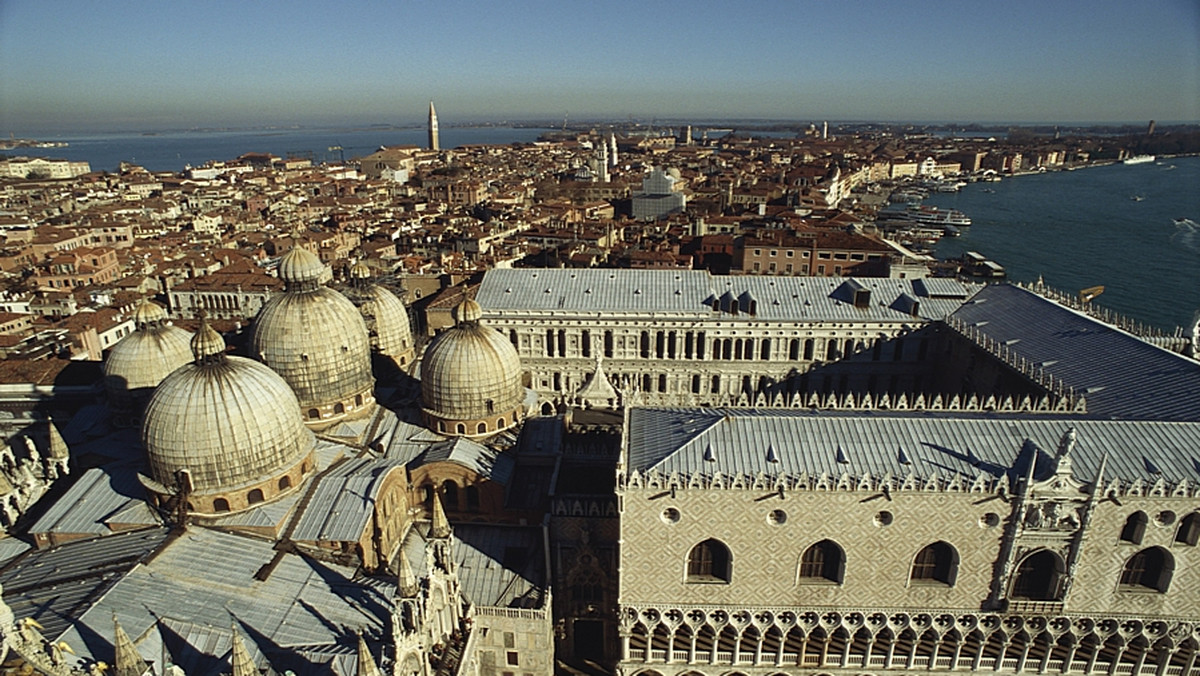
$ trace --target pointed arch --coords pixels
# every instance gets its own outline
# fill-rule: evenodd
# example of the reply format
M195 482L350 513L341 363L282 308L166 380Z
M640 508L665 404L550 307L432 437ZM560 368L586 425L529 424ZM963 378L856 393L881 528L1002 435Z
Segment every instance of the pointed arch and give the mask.
M709 539L696 544L688 553L686 581L690 583L706 583L718 582L729 583L731 579L732 556L728 547L718 539Z
M842 584L845 571L845 557L844 550L834 541L826 539L812 545L801 554L798 575L800 583L827 583Z
M1010 594L1011 598L1039 601L1049 601L1060 600L1061 595L1062 581L1065 574L1065 565L1059 554L1047 549L1040 549L1026 556L1019 564L1013 577Z
M1120 535L1120 540L1126 542L1140 545L1143 539L1148 521L1148 517L1146 513L1139 510L1129 515L1126 520L1122 528Z
M443 500L444 506L447 510L458 511L459 507L459 497L457 484L453 481L448 480L442 483Z
M910 574L910 581L914 584L939 584L949 586L953 586L956 580L959 562L959 556L957 550L951 545L943 541L937 541L921 549L914 558Z
M691 627L686 624L682 624L676 629L671 638L671 648L676 660L687 656L690 652L693 639L693 631Z
M1118 588L1127 591L1153 591L1164 593L1168 590L1173 575L1174 563L1172 555L1166 550L1160 547L1151 547L1139 551L1127 560L1122 572Z
M1181 520L1174 539L1175 543L1190 546L1196 546L1200 538L1200 512L1192 512L1186 516Z

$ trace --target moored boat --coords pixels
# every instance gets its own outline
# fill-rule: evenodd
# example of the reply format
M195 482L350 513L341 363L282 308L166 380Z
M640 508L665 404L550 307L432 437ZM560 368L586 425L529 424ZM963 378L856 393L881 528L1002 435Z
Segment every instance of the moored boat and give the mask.
M1123 164L1129 165L1149 163L1155 162L1156 157L1153 155L1143 154L1129 157L1123 160Z
M941 226L949 225L959 227L970 226L972 222L964 213L955 209L941 209L937 207L921 205L908 207L905 212L912 219L920 223Z

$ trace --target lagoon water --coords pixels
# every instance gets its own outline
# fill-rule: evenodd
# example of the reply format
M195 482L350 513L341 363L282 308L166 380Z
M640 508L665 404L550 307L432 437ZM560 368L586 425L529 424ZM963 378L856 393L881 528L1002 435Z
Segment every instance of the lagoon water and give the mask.
M1003 265L1013 281L1034 281L1040 274L1049 286L1072 293L1101 284L1106 290L1094 302L1149 325L1165 330L1189 325L1200 306L1200 186L1200 157L1160 158L1154 163L1127 165L1122 164L1012 177L993 183L971 183L957 193L933 193L925 204L960 209L974 221L959 238L944 238L934 251L939 258L955 257L974 250ZM1177 225L1175 219L1189 219L1188 223Z
M128 161L152 171L181 171L186 166L199 166L210 160L227 161L249 152L271 153L283 158L292 155L307 157L319 162L366 156L384 145L412 145L425 147L427 143L425 128L378 128L336 129L305 128L301 129L166 132L147 134L130 133L56 136L50 135L37 136L38 140L69 143L66 147L46 148L26 148L4 151L3 155L43 156L89 162L93 171L116 171L121 162ZM469 144L502 144L533 141L548 130L544 129L489 126L485 127L445 127L439 130L440 147L449 148Z

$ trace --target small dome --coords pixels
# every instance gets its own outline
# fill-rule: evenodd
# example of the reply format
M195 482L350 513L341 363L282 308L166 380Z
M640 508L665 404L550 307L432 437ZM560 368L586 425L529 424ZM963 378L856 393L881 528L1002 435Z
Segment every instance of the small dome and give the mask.
M414 360L414 344L407 309L397 296L386 288L377 284L368 284L352 291L351 299L358 308L366 324L372 350L388 356L399 366L404 367Z
M115 422L119 425L134 424L154 388L172 372L194 359L190 344L192 333L165 322L166 315L160 306L147 301L140 304L134 315L137 328L113 346L103 366L105 387Z
M520 360L516 349L500 332L479 323L479 305L468 299L458 306L459 324L438 334L425 351L421 366L421 387L423 407L427 421L435 431L473 436L492 433L516 425L522 412L524 392Z
M202 322L200 329L190 341L190 346L195 362L201 362L226 353L226 343L219 333L206 322Z
M454 318L456 323L477 322L482 318L482 308L474 299L466 298L454 308Z
M147 450L151 478L162 487L176 487L180 470L188 470L195 500L191 511L219 512L267 499L298 482L300 473L310 468L314 439L299 419L298 402L286 382L266 366L246 358L208 352L224 344L217 333L204 325L194 341L198 355L209 354L207 358L182 366L162 381L148 403L141 437ZM205 502L199 498L220 495L225 507Z
M165 310L158 304L148 300L142 300L135 309L133 315L133 320L136 327L140 328L152 324L156 324L166 320L168 316Z
M350 267L349 275L351 279L371 279L371 269L363 261L359 261Z
M331 280L331 274L328 268L314 253L303 247L296 245L281 257L279 265L279 276L285 283L288 289L319 285Z

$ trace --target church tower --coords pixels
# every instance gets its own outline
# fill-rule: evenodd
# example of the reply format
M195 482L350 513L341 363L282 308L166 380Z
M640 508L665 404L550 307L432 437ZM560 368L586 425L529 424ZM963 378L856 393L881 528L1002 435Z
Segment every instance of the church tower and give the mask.
M440 150L438 123L436 111L432 100L430 103L428 117L428 145L431 150Z

